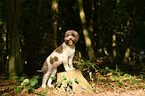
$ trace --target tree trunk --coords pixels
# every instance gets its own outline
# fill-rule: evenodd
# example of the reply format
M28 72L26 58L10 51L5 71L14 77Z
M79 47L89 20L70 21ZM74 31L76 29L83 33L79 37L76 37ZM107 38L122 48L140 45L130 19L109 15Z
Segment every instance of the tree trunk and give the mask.
M6 0L7 14L7 29L9 34L10 40L10 53L8 67L9 71L9 75L12 76L23 72L23 67L20 51L20 40L18 30L18 25L20 14L20 8L21 0Z
M85 39L85 43L88 50L89 59L92 61L96 60L95 59L95 56L94 49L93 49L91 40L89 36L89 33L87 28L85 15L83 5L83 0L78 0L79 5L79 9L80 13L79 11L80 15L81 23L82 23L83 33Z
M128 25L127 23L128 28L128 32L127 36L126 45L127 46L126 49L123 61L124 64L127 64L129 61L130 52L132 47L132 44L133 40L132 42L133 36L132 34L134 33L131 33L131 29L134 27L131 25L134 25L129 23L133 23L128 21Z
M65 91L69 92L71 91L77 93L92 93L94 92L92 88L87 81L83 76L80 70L76 69L71 71L66 72L62 72L57 74L57 82L61 82L62 84L60 88L57 89L61 91Z
M53 33L53 37L54 43L53 41L54 45L54 48L58 47L57 46L57 31L58 17L58 1L60 0L52 0L52 4L51 9L52 13L51 11L52 15L52 19L53 23L52 24Z
M112 49L113 58L116 58L116 53L117 55L116 50L116 33L114 33L112 37L112 45L113 51Z
M130 52L132 47L133 41L133 37L134 33L133 29L134 27L133 26L134 22L133 24L134 19L136 6L135 7L135 2L132 0L130 0L130 1L129 5L130 3L129 10L130 8L129 13L131 17L131 18L132 19L128 18L127 25L127 34L126 45L126 49L123 61L124 64L127 64L129 60Z

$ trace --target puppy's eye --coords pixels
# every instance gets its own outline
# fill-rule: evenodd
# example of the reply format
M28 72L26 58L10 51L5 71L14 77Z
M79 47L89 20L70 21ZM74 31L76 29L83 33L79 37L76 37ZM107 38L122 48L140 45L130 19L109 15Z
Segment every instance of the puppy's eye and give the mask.
M75 34L71 34L71 36L75 37Z

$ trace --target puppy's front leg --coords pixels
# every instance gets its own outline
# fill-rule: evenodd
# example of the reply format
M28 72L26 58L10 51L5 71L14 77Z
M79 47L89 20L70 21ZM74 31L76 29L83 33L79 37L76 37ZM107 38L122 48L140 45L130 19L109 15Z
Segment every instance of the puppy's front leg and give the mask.
M63 56L63 64L66 71L69 71L70 69L68 65L69 61L68 63L68 56Z
M75 68L73 66L72 62L74 55L73 55L69 57L69 64L70 70L74 70Z

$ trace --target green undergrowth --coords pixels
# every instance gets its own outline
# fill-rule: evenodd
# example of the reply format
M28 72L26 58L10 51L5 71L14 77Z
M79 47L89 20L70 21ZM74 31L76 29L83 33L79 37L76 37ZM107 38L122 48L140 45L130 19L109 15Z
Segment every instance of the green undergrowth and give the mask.
M101 86L102 88L102 86L107 88L107 87L114 91L122 88L125 89L138 89L142 88L143 89L145 88L145 84L144 80L145 75L132 75L128 73L123 72L118 69L112 70L114 69L109 69L107 66L105 69L97 70L95 72L92 76L93 80L92 78L91 83L92 87L99 88Z
M87 75L91 74L89 75L91 76L86 76L86 79L90 81L89 83L90 83L95 90L100 88L100 87L104 88L104 89L108 87L108 89L114 90L118 90L119 88L128 89L134 88L138 89L140 88L144 89L145 87L145 81L144 83L145 75L143 74L137 75L133 75L124 71L122 71L118 68L114 69L110 69L109 67L105 67L104 69L99 69L97 61L96 64L94 61L93 63L89 61L81 61L79 65L78 63L78 67L81 68L81 69L84 74L84 76L85 76L87 72ZM134 73L133 71L132 73Z
M14 89L16 92L17 93L21 92L22 90L24 94L24 92L30 93L34 93L36 88L40 87L38 85L38 77L40 76L34 76L30 79L26 78L22 76L23 77L17 78L18 83L19 81L20 83L20 85L16 85L14 88Z
M98 67L96 63L92 63L88 61L86 62L83 61L79 67L80 67L84 76L88 80L90 84L97 93L104 92L106 90L112 90L114 91L122 89L129 89L136 88L140 89L140 88L144 89L145 87L145 81L144 83L145 76L144 74L136 75L132 75L128 73L124 72L117 68L115 69L111 69L108 67L103 68L105 69L100 69L96 68ZM30 79L22 77L18 79L18 82L20 82L20 85L16 85L14 88L14 89L17 93L24 92L30 93L34 94L45 95L49 92L54 92L49 89L45 88L46 89L41 89L40 86L40 84L38 84L39 78L39 76L34 76ZM66 78L65 76L61 77L63 78L60 82L56 82L53 84L57 87L61 87L62 83L62 81L66 80ZM70 86L72 86L72 81L67 81L67 85ZM57 79L55 78L57 77L52 77L53 80ZM77 83L78 82L75 78L75 82ZM103 90L100 89L102 88Z

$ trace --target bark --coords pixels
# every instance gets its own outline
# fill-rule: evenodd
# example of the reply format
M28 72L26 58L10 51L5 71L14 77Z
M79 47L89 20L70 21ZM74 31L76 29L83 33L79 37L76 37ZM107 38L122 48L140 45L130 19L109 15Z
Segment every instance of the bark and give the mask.
M95 55L94 50L92 46L92 42L89 36L89 33L87 28L85 15L83 5L83 0L78 0L79 6L79 13L82 25L83 33L85 39L85 43L88 50L89 59L92 61L96 60L95 59Z
M116 40L116 36L117 35L113 34L112 39L112 45L113 51L112 49L113 53L113 58L115 58L117 53L116 52L116 47L115 49L116 45L116 42L115 44Z
M133 29L134 27L133 26L134 22L133 24L135 13L136 8L134 0L130 0L129 2L130 2L129 10L130 8L129 13L131 17L132 18L128 19L127 24L127 34L126 45L126 49L123 61L124 64L127 64L129 61L130 52L132 47L133 41L134 30Z
M93 14L93 22L92 20L93 24L94 38L94 47L97 52L99 48L99 34L98 36L99 31L98 28L99 30L100 20L100 15L101 15L99 11L100 11L99 8L99 2L100 4L99 0L92 0L94 1L93 6L94 8L91 9L94 11Z
M53 24L52 22L53 35L53 38L54 42L53 40L54 46L55 49L57 46L57 31L58 17L58 1L60 0L52 0L52 4L51 9L52 13L51 11L52 15Z
M6 0L7 14L7 29L9 34L10 40L10 53L8 65L9 74L10 76L18 74L23 72L23 66L21 57L20 48L21 50L20 45L20 39L18 30L18 26L20 14L20 8L21 0Z
M133 26L131 25L134 25L129 23L133 23L128 21L128 25L127 23L128 28L128 32L127 36L126 45L127 46L126 49L123 61L124 64L127 64L129 61L130 52L132 47L132 44L133 40L132 42L133 36L132 34L134 33L131 33L131 30Z

